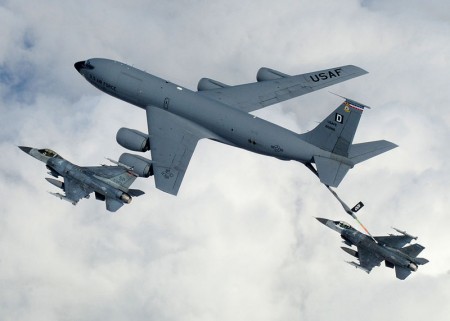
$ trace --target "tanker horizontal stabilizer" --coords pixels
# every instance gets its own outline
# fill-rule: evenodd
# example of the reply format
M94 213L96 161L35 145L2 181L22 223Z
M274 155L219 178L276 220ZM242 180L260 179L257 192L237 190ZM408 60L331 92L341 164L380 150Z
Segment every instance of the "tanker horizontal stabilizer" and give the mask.
M329 186L333 187L337 187L343 179L347 173L351 166L342 162L329 158L319 156L315 156L314 159L316 165L319 178L322 183Z
M348 158L355 164L362 162L371 158L377 156L394 148L399 146L391 142L384 140L378 140L380 141L375 141L356 144L351 145Z

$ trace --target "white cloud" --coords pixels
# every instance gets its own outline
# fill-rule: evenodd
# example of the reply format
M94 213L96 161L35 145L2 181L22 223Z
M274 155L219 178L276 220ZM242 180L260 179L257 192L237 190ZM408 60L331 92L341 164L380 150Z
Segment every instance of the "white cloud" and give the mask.
M447 165L450 122L448 82L449 56L447 6L444 1L423 5L419 2L349 1L328 1L240 2L214 3L203 1L137 1L81 2L27 1L1 2L0 12L2 44L0 50L1 169L0 238L0 314L4 320L151 320L242 320L331 319L361 320L400 319L423 320L431 310L435 321L448 319L450 257L446 245L448 241L446 204L450 174ZM265 66L293 74L352 63L370 71L368 75L331 88L335 92L366 103L374 108L365 112L355 141L387 139L400 144L399 148L353 168L338 190L346 202L365 201L360 217L374 234L387 234L391 225L416 233L430 262L403 283L395 279L393 270L381 267L368 275L343 263L351 258L339 249L340 237L314 220L314 216L353 221L302 164L271 159L208 141L200 141L177 198L155 190L152 179L138 181L135 186L147 192L112 216L101 203L90 199L73 206L45 193L53 189L44 179L46 168L18 150L17 145L53 148L69 160L84 165L102 164L104 156L117 158L124 150L114 142L117 129L123 126L146 130L144 112L97 91L76 73L72 63L91 57L105 57L121 60L194 90L199 77L209 77L231 84L253 81L258 67ZM296 131L309 130L341 101L323 90L258 112L259 116Z

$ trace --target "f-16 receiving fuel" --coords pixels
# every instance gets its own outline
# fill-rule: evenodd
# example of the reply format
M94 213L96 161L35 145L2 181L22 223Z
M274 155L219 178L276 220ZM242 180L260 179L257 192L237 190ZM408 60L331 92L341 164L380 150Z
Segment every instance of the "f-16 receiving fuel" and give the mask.
M372 237L359 232L347 223L342 221L334 221L323 218L317 218L317 220L332 229L340 233L344 243L349 246L355 245L358 251L345 247L341 247L344 251L358 259L360 264L352 261L346 262L351 265L364 271L370 273L373 267L379 266L383 260L388 268L395 268L397 278L403 280L410 275L412 271L417 271L419 265L425 264L429 262L427 259L417 257L424 248L422 245L416 243L408 246L403 246L418 238L403 231L393 228L402 235L395 235Z
M366 106L353 100L347 99L333 112L314 129L304 134L298 134L250 114L252 111L327 87L368 73L359 67L349 65L293 76L288 75L272 69L262 68L258 71L257 82L234 86L230 86L208 78L201 79L195 92L120 62L99 58L76 62L75 69L89 82L101 91L146 110L148 129L148 134L130 128L121 128L116 135L117 143L130 150L140 152L151 150L151 160L156 188L175 196L178 192L190 160L198 141L206 138L260 154L275 157L282 160L294 160L302 163L315 170L311 164L315 163L320 181L329 186L337 187L351 167L359 163L396 147L393 143L383 140L357 144L352 143L362 112Z
M137 177L149 177L151 168L149 162L143 158L139 163L139 157L132 155L126 153L122 154L118 162L110 160L118 166L111 166L81 167L71 163L63 158L51 149L38 149L22 146L18 146L21 150L35 158L45 163L50 175L56 178L60 176L64 178L63 182L53 178L45 178L48 182L61 189L65 192L65 195L58 193L49 193L55 196L76 205L79 200L83 198L88 198L93 191L97 200L105 201L107 210L112 212L116 211L125 204L129 204L134 196L144 195L143 191L129 188ZM128 166L127 163L132 158L134 167Z

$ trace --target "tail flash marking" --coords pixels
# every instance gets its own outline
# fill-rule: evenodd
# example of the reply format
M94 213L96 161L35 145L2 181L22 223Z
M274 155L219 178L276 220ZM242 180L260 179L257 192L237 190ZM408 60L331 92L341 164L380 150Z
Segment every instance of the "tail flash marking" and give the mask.
M355 104L350 103L347 99L344 103L345 106L351 108L355 109L362 112L365 109L362 107L360 107Z

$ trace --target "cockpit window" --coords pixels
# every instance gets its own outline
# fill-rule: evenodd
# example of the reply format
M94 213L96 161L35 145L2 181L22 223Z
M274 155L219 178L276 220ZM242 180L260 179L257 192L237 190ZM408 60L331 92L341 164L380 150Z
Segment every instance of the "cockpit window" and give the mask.
M40 153L47 157L54 158L61 158L57 153L50 149L41 149L37 151L39 151L39 153Z
M94 69L94 67L90 62L89 60L86 60L84 66L85 68L90 69Z
M341 221L337 223L338 226L343 229L348 229L352 228L348 223Z

